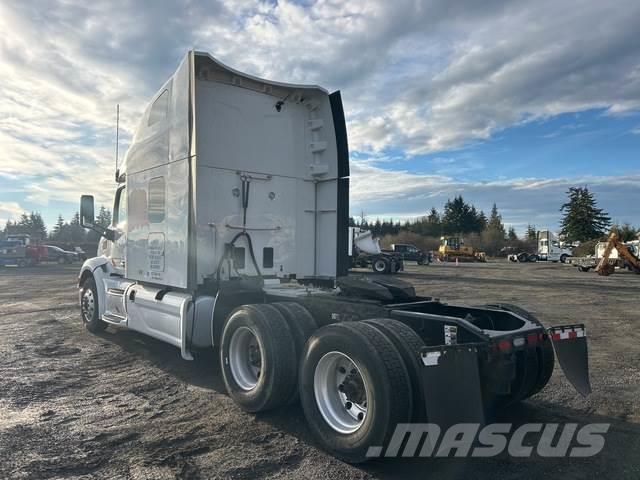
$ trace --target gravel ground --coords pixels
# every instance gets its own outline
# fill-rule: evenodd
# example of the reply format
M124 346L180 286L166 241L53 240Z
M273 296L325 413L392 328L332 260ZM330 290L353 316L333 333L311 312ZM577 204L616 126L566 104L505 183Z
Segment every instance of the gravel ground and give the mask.
M242 413L225 394L214 355L201 355L195 363L180 360L179 350L133 332L108 330L99 336L87 333L79 321L76 284L77 266L44 266L28 269L0 268L0 478L324 478L332 480L366 478L547 478L640 478L640 355L637 308L640 277L622 272L605 278L558 264L510 264L500 262L483 264L411 266L399 276L413 283L420 294L439 297L444 301L477 304L492 302L515 303L530 310L548 325L585 322L589 336L592 395L585 400L572 390L557 368L548 388L499 419L513 423L536 422L612 423L603 451L592 459L516 458L504 456L488 459L412 459L378 460L354 467L331 458L316 447L298 405L267 414L251 415Z

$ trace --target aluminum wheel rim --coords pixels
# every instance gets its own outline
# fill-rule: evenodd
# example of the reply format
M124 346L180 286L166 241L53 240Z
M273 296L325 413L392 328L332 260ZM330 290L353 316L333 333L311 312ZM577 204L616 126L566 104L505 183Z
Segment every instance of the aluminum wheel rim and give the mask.
M375 269L380 272L385 270L386 266L385 262L382 260L376 260L375 265Z
M95 301L94 297L93 292L89 287L84 292L82 298L82 311L85 322L92 322L95 310Z
M254 332L248 327L242 326L235 330L230 340L229 347L229 366L233 377L236 383L242 390L249 391L255 388L260 378L262 367L262 348Z
M333 351L324 355L316 366L314 374L314 392L317 406L324 419L331 428L341 434L350 434L356 432L364 423L367 415L368 395L369 390L360 370L355 362L344 353Z

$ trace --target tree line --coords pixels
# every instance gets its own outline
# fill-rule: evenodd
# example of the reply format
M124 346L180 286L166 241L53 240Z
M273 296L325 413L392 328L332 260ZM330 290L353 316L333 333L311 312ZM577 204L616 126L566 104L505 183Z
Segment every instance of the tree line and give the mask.
M374 222L368 222L364 214L359 218L350 217L350 225L373 231L374 235L383 239L383 243L419 243L422 248L429 250L436 248L441 236L463 236L467 244L483 250L490 255L495 255L504 247L531 249L535 248L537 230L535 225L529 224L520 238L512 225L506 229L495 202L488 216L459 195L445 203L440 212L434 206L423 216L403 223L378 219ZM572 187L566 192L567 200L560 208L562 215L559 232L562 239L568 242L585 242L604 238L613 227L623 241L634 239L640 231L629 224L612 225L611 217L602 209L598 207L594 194L586 187Z
M8 220L3 228L0 232L0 237L5 239L8 235L19 234L28 234L33 239L37 241L44 241L49 240L61 243L81 244L82 243L96 243L99 239L99 235L93 230L85 230L80 224L80 219L79 212L75 213L67 223L61 214L59 215L56 223L49 233L39 211L38 212L23 213L17 221ZM96 224L105 228L111 224L112 215L110 210L102 205L95 220Z

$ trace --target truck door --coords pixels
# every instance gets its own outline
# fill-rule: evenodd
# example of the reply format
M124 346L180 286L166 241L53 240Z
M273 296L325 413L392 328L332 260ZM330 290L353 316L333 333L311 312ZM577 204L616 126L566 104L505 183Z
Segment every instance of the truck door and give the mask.
M127 201L125 186L123 186L117 189L113 212L113 220L112 225L114 232L114 240L110 242L109 255L116 274L118 273L124 276L125 272L126 246Z

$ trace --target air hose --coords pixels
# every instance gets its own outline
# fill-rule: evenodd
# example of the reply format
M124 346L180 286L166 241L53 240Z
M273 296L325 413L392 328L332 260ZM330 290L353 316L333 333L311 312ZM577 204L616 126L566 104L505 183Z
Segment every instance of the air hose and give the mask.
M254 251L251 238L246 229L247 213L249 201L250 181L246 176L241 176L242 184L242 188L241 192L242 196L242 208L243 210L242 231L236 234L229 243L225 244L228 246L220 260L216 269L216 278L219 284L220 280L220 270L225 259L227 259L234 246L236 241L241 237L245 237L247 242L248 247L251 260L258 276L262 279L262 275L257 262Z

